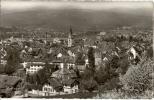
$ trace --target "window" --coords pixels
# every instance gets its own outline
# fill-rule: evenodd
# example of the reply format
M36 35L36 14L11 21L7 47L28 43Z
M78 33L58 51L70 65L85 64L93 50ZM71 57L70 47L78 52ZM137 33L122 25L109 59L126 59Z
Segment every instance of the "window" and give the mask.
M45 91L47 91L47 88L45 88Z
M49 87L48 89L49 93L51 90Z
M44 86L44 91L46 91L46 88Z

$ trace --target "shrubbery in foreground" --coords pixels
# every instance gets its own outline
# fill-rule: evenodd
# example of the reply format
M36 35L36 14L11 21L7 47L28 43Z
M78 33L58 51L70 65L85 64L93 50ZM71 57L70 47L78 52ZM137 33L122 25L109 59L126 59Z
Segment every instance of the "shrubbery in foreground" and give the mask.
M126 73L127 74L123 74L125 75L119 77L120 83L122 86L122 88L118 90L117 89L107 90L102 93L101 92L95 97L93 98L106 98L104 99L111 98L118 99L118 98L122 99L133 98L152 98L154 95L152 94L153 88L154 87L153 84L153 76L154 72L153 74L154 66L154 61L150 60L145 60L141 61L138 65L131 65L128 69Z
M154 68L154 61L150 60L146 61L145 60L139 63L140 64L133 66L135 65L130 66L128 70L125 75L121 76L120 75L120 80L123 86L123 89L131 92L139 93L143 92L148 89L149 90L153 89L152 88L152 77L150 76L153 72Z

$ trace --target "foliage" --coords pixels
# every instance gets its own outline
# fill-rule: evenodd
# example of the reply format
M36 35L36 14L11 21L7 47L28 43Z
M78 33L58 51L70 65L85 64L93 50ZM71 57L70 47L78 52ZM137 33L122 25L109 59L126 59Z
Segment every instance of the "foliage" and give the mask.
M21 60L19 56L19 50L15 48L11 47L7 50L7 63L5 67L5 73L10 75L10 74L14 73L17 69L19 65Z
M56 70L53 65L49 65L47 61L44 68L39 70L38 72L28 76L27 80L32 84L36 84L37 86L37 84L42 85L47 82L47 81L50 77L53 72L56 71Z
M0 74L4 73L5 71L5 66L1 64L0 65Z
M90 78L82 80L81 82L83 89L88 90L90 92L95 91L93 90L97 89L98 84L97 83L93 78L94 77L90 77Z
M95 61L94 54L94 50L91 46L88 51L88 57L89 65L90 71L91 69L94 73L95 67Z
M84 73L81 78L82 78L80 82L81 84L82 89L87 90L90 92L94 91L97 87L98 85L94 78L94 72L91 68L87 67L86 66L86 71L85 69Z
M153 47L151 45L149 48L148 46L147 53L147 57L149 58L153 58Z
M84 57L82 53L80 51L78 54L77 52L77 56L75 62L75 63L79 65L84 65L85 63Z
M107 82L107 80L109 80L118 76L118 73L117 75L116 70L119 65L120 60L115 56L114 56L111 58L112 59L106 62L104 63L106 64L102 64L100 68L98 68L100 69L96 71L95 75L95 79L98 83L105 84L103 83Z
M137 92L139 93L144 91L148 89L150 89L151 91L152 87L152 80L150 76L151 73L153 73L154 67L154 62L152 60L148 60L148 61L143 60L143 61L138 64L139 65L130 66L128 70L125 75L124 75L120 77L121 83L125 86L123 87L125 91L126 90L130 92Z
M105 83L110 77L110 75L107 67L100 67L100 69L96 71L95 75L95 79L97 82L98 83Z
M118 60L117 64L118 62L118 69L117 67L116 72L123 75L127 72L129 65L128 56L124 55L126 56L124 56L119 60Z
M87 66L82 76L83 81L85 79L90 79L88 78L93 77L93 71L89 68Z
M120 90L118 91L114 89L113 90L107 91L103 93L99 93L94 97L92 98L95 99L152 99L153 98L152 91L147 90L144 92L140 94L127 94L124 92Z
M120 81L118 77L114 77L111 79L107 80L104 84L99 86L99 90L100 92L104 92L110 90L114 90L114 89L118 91L122 86L120 83Z

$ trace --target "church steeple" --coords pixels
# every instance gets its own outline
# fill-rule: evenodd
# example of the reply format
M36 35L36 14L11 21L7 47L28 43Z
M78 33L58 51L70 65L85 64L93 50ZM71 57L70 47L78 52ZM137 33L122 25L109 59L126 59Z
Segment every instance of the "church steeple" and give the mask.
M70 27L70 31L68 37L68 47L71 47L72 45L72 41L73 43L72 38L72 34L73 34L71 26Z

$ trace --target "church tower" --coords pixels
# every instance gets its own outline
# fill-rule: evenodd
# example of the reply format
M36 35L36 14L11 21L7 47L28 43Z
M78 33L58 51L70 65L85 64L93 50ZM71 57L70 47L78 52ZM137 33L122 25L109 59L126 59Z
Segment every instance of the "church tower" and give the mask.
M72 28L70 26L70 31L68 37L68 47L72 47L72 41L73 43L72 36Z

